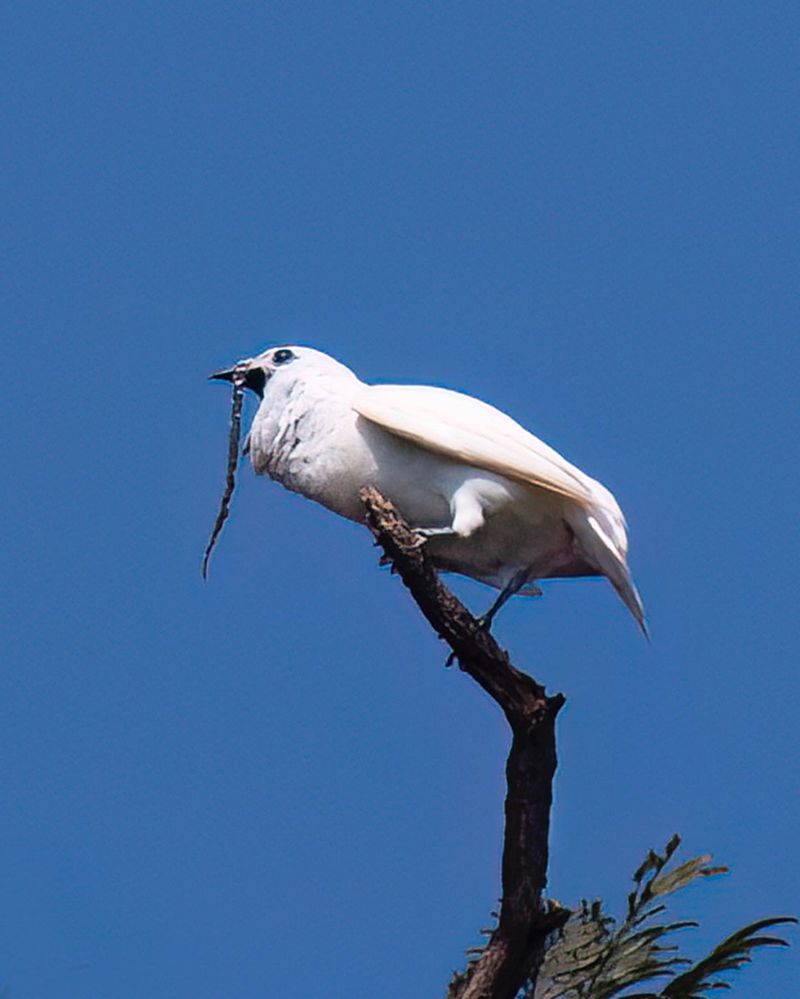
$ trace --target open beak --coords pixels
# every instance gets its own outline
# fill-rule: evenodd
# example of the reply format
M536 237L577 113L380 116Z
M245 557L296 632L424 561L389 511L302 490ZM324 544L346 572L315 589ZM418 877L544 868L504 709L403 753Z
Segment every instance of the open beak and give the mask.
M263 368L259 366L247 366L250 362L244 361L231 368L217 372L209 376L209 380L222 380L232 382L237 375L244 374L244 387L254 392L259 398L263 398L267 377Z

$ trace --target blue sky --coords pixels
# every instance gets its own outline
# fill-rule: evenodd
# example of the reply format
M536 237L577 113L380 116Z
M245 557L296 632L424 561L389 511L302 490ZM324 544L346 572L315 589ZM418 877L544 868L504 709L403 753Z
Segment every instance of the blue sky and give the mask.
M605 582L552 583L542 601L518 601L501 616L497 631L519 664L565 695L552 845L552 895L568 903L600 895L621 906L629 875L646 851L680 830L688 852L713 851L734 873L691 894L681 912L703 916L698 947L755 917L798 910L797 642L798 98L796 5L783 3L413 4L33 3L6 13L3 94L5 387L3 668L0 672L0 980L15 998L344 997L439 995L496 903L506 734L497 711L462 674L441 669L445 652L377 558L365 532L245 471L207 584L198 569L223 482L229 396L207 373L276 342L304 342L332 352L367 379L429 382L466 390L502 407L615 491L630 520L633 568L648 608L654 641L647 645ZM736 980L742 999L795 994L798 951L763 955ZM475 583L457 590L481 610L490 595Z

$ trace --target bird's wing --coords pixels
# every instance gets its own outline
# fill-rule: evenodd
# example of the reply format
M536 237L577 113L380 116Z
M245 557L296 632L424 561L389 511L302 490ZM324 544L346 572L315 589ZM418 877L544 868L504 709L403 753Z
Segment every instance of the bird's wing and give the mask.
M591 562L610 579L647 635L644 609L627 567L627 531L622 511L610 491L567 461L557 452L499 410L477 399L450 390L425 386L366 385L357 393L352 405L358 414L392 433L459 462L497 473L511 479L562 495L576 502L577 507L565 511L565 517Z
M604 487L572 465L557 452L499 410L477 399L451 390L427 386L371 385L357 393L352 406L358 414L393 433L455 460L500 474L512 479L564 495L589 508L599 505L617 513L619 509L613 497Z

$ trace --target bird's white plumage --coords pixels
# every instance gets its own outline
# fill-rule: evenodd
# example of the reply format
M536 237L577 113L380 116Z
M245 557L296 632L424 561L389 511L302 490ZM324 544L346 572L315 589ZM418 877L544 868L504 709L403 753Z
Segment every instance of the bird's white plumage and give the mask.
M407 520L425 534L430 558L439 568L471 576L507 592L534 593L536 579L606 575L644 630L644 611L627 565L627 531L623 515L612 493L500 410L463 393L429 386L367 385L340 362L310 347L275 347L236 366L253 374L246 384L263 397L249 432L250 457L256 471L352 520L364 521L360 488L372 484L396 504Z
M376 385L367 387L354 398L352 405L357 412L390 431L449 457L570 496L580 502L591 501L591 492L585 476L563 459L560 455L499 410L479 400L448 389L426 386Z
M373 385L364 388L352 401L353 408L361 415L400 436L453 459L571 498L588 509L598 505L610 516L612 546L624 556L627 546L623 514L611 493L506 414L483 401L452 390L429 386Z

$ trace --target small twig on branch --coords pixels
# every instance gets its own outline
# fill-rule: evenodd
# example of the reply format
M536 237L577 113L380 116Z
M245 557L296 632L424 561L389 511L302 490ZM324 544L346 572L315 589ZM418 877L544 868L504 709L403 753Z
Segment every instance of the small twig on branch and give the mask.
M546 937L566 921L567 910L546 910L543 898L547 874L549 821L552 798L552 782L556 768L555 719L565 700L561 694L547 696L543 686L511 665L508 655L441 581L414 532L391 503L370 486L362 491L368 526L432 627L449 644L462 670L471 676L501 707L512 731L512 743L506 766L507 787L502 874L502 898L498 923L479 959L451 986L447 999L513 999L525 984L535 981Z

